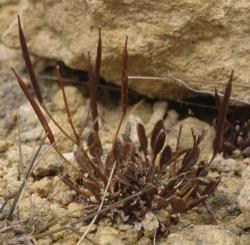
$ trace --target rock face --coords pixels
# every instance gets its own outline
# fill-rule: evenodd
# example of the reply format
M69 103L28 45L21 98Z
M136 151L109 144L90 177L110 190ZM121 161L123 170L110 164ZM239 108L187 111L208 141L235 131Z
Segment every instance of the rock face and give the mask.
M171 74L185 82L183 83L169 77L163 80L146 80L130 79L129 86L139 92L152 97L175 99L195 95L197 91L213 93L215 85L221 92L232 69L236 70L236 79L233 94L235 98L250 103L250 94L245 86L249 78L250 40L249 32L250 10L250 2L245 0L236 1L214 0L210 1L192 0L139 1L123 0L118 2L114 0L94 0L59 1L47 0L42 1L30 0L22 0L19 11L30 50L34 55L62 61L71 68L87 70L87 51L91 52L93 58L96 48L98 32L97 27L102 25L103 39L103 54L102 77L119 84L121 74L120 70L121 54L125 36L129 35L129 76L166 76ZM17 23L14 19L12 24L3 36L4 43L11 47L19 48L17 33Z

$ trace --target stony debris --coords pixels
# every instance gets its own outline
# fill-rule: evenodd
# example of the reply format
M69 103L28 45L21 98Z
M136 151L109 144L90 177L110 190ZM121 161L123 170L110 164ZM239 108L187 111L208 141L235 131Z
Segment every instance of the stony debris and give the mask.
M39 126L40 126L40 123L33 109L28 101L19 106L17 113L19 119L20 129L21 127L21 132L26 132Z
M241 178L237 177L229 177L223 176L219 185L216 191L216 195L214 195L214 198L207 202L210 203L210 202L214 205L214 209L218 209L216 210L221 214L219 215L222 219L222 217L227 217L229 214L233 219L237 214L238 216L240 209L239 211L238 200L237 202L238 197L243 185L243 182Z
M26 144L22 144L21 146L23 161L25 166L27 167L28 165L28 161L32 158L32 154L34 153L36 148L34 148L31 146ZM20 157L19 156L19 150L17 145L12 145L14 146L9 147L5 154L6 159L10 162L19 162Z
M240 236L240 245L249 245L250 238L250 234L244 234Z
M30 192L33 193L37 193L41 196L39 197L47 197L50 192L52 188L52 180L47 177L45 177L32 183L29 187Z
M36 215L36 219L39 220L40 225L42 225L46 224L56 217L53 214L54 210L51 209L52 205L48 202L46 202L46 198L41 198L39 194L36 193L29 195L29 193L24 193L23 196L19 202L17 210L20 218L21 219L26 220L24 219L29 219L34 216L35 213ZM47 211L50 210L49 212Z
M240 162L235 160L235 159L230 158L226 159L221 155L218 155L214 160L211 165L211 169L212 171L216 171L220 173L225 176L233 176L237 174L239 174L240 170Z
M236 221L239 226L245 229L250 227L250 204L250 166L249 166L243 171L242 178L243 176L244 185L242 188L238 197L238 203L240 208L242 212L242 214L238 217Z
M64 87L65 93L67 97L67 99L68 105L70 109L70 113L73 115L75 114L79 107L85 107L87 106L86 101L83 97L83 95L81 91L78 87L70 85L68 85ZM61 90L57 90L55 94L53 96L52 101L54 105L54 106L53 110L58 112L56 113L63 113L64 116L66 116L65 111L65 107L63 98Z
M3 139L3 138L7 139L6 137L13 140L13 136L11 134L13 128L15 127L16 123L16 112L20 103L24 102L26 100L25 99L21 93L17 88L14 80L12 79L6 79L0 81L0 96L1 100L0 107L0 138Z
M34 128L30 128L28 131L24 132L21 133L21 138L22 142L36 141L40 139L41 139L42 135L43 132L41 127L39 126L38 126Z
M121 245L125 245L125 244L122 240L119 234L119 231L111 227L101 226L99 226L96 234L95 237L94 241L99 244L102 245L115 245L119 244Z
M249 181L245 183L242 189L238 198L238 202L240 207L243 212L249 212L250 214L250 181Z
M191 128L194 128L193 129L196 134L200 134L203 130L207 130L207 135L206 133L205 140L201 143L200 150L201 150L200 159L207 159L207 160L211 157L213 141L215 133L214 128L207 123L198 119L193 117L189 117L175 123L176 117L175 113L171 113L171 115L169 115L169 120L168 117L167 117L165 125L167 125L166 129L170 131L169 132L167 136L167 144L174 148L176 145L178 134L180 127L180 125L183 125L180 144L180 148L182 149L186 149L192 146ZM172 123L173 127L170 127Z
M170 217L171 219L169 212L165 210L161 210L157 213L157 217L160 223L166 225L167 227L170 223Z
M75 218L80 218L82 214L84 211L83 205L79 203L73 202L69 202L71 203L67 202L69 203L67 207L68 211L70 217ZM95 227L96 230L96 225L94 225L92 226Z
M47 152L50 150L50 146L46 145L43 146L43 147L40 155L43 156L42 161L39 162L35 167L33 171L33 174L38 177L51 176L53 176L57 174L61 171L63 167L63 163L59 156L55 153L53 152Z
M159 221L156 215L150 212L148 212L145 216L144 221L143 219L142 224L144 231L144 236L149 237L153 237L155 233L159 227Z
M165 115L167 111L168 105L168 103L163 101L162 102L158 102L154 103L153 108L153 112L149 121L145 126L147 131L152 131L153 128L157 121L163 118L164 118Z
M240 214L234 221L236 225L242 229L244 229L245 230L250 228L250 225L249 212L244 212Z
M64 206L70 204L73 200L76 195L74 191L70 190L68 186L63 183L58 176L57 176L53 178L53 185L52 183L53 189L50 191L52 191L51 196L52 196L54 201L63 205Z
M18 166L18 163L16 162L10 162L6 160L0 159L0 196L4 196L5 197L13 195L18 189L21 183Z
M206 245L210 244L223 245L238 245L239 243L239 239L235 234L228 230L220 226L214 225L198 225L196 226L187 228L182 231L175 233L170 233L168 237L165 242L163 238L159 244L162 245L197 245L202 244Z
M8 141L0 139L0 153L1 153L5 152L8 148L10 144Z
M138 245L152 245L151 239L148 237L143 237L135 244Z
M170 131L172 127L173 127L177 124L179 116L177 112L174 110L170 110L167 112L167 116L165 120L164 121L164 125L167 131Z
M139 235L138 233L133 226L124 224L122 224L118 226L118 230L122 232L120 233L122 238L125 242L127 244L136 244L136 243L138 240Z

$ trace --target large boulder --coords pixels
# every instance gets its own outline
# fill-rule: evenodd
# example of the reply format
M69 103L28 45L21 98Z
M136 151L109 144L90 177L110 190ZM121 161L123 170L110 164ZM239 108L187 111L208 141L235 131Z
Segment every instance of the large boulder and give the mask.
M91 52L93 60L96 49L98 34L98 27L102 25L103 39L103 59L101 75L106 79L119 84L121 73L121 54L125 36L129 35L129 76L164 76L168 78L162 80L138 79L129 79L129 87L141 93L151 97L174 99L192 96L198 93L213 93L215 85L222 92L226 81L233 68L236 75L233 97L244 102L250 102L250 95L247 84L249 77L250 43L250 2L246 0L233 1L219 0L178 0L174 1L168 0L161 1L155 0L148 1L114 0L76 0L72 1L64 0L59 1L49 0L40 1L34 0L22 0L19 11L30 50L35 55L55 60L60 60L70 67L83 70L87 70L87 51ZM17 25L17 21L13 20L12 24L4 34L2 39L7 46L19 48Z

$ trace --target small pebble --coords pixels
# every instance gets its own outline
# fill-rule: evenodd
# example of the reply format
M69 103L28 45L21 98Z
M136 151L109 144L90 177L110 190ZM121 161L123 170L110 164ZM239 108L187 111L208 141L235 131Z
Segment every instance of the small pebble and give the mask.
M1 153L5 152L8 148L9 147L9 143L8 142L4 140L0 140L0 153Z
M155 233L159 226L159 222L157 216L152 213L148 212L145 216L144 220L142 221L142 225L144 229L144 235L147 237L153 237Z

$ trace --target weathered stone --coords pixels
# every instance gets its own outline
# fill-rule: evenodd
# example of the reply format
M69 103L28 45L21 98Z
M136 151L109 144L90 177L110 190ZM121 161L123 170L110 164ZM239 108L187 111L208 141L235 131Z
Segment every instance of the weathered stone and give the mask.
M52 194L51 192L51 196L53 196L53 200L55 200L55 202L60 203L63 205L67 205L72 202L74 198L76 195L74 191L69 188L66 184L65 185L57 175L54 179L53 177L53 185L55 188L54 187Z
M119 235L119 231L111 227L101 226L99 226L96 234L95 239L94 241L99 244L106 245L115 245L119 244L123 245L124 244L121 239Z
M250 240L250 234L243 234L245 235L241 235L240 240L240 245L248 245Z
M238 197L241 190L243 186L243 182L241 178L234 176L226 176L226 175L222 177L221 181L216 190L216 194L212 199L208 200L208 204L210 202L216 206L216 210L220 213L220 217L226 216L230 215L231 217L238 214L240 211L238 203Z
M9 145L9 142L5 140L1 140L0 138L0 153L1 153L7 150Z
M173 120L175 119L169 119L171 120L166 119L168 128L166 128L168 133L166 138L167 140L167 144L168 144L174 149L175 149L179 131L180 125L184 126L182 128L181 140L180 143L180 147L181 149L185 149L190 148L193 144L193 139L191 131L191 129L193 129L195 134L198 135L203 131L201 130L206 130L207 132L203 141L201 142L200 147L200 157L202 160L206 160L210 159L212 153L212 149L214 137L215 135L214 128L207 123L193 117L189 117L185 119L180 121L179 121L171 127L169 124L173 124L169 121Z
M0 80L0 96L1 100L0 107L0 136L1 138L5 137L10 134L11 130L14 128L16 121L16 112L18 107L22 101L25 101L25 99L21 92L18 88L17 85L14 80L10 79Z
M22 105L18 108L17 115L18 115L21 129L21 132L29 131L29 130L38 126L40 126L40 123L32 107L28 101L24 102L26 103L20 104ZM19 90L20 92L22 91L20 90Z
M243 176L244 185L242 188L238 197L238 204L242 212L241 216L238 217L238 225L242 227L242 226L245 227L250 225L249 219L250 215L250 175L250 166L249 166L243 171L242 178Z
M33 193L37 193L42 197L47 197L47 196L51 190L52 188L52 181L46 177L39 180L38 180L34 182L30 185L30 191Z
M221 173L224 175L231 176L235 175L235 173L238 173L240 169L239 162L235 160L230 158L226 159L224 159L222 155L218 155L213 161L210 167L211 169L211 170L220 172Z
M0 159L0 196L4 196L4 197L12 195L17 191L21 183L18 169L18 165L16 162L12 162L12 163L6 160Z
M235 220L236 225L241 228L243 229L247 229L250 228L250 218L249 220L250 214L248 213L243 213L239 215Z
M155 102L153 106L153 110L152 115L149 121L146 126L147 130L153 131L152 130L158 120L163 119L167 110L168 104L165 102Z
M45 155L44 159L40 163L36 165L35 169L33 170L33 174L36 176L42 177L46 176L55 175L59 173L63 166L63 164L60 158L54 153L47 153L48 149L49 146L45 145L42 150L41 155Z
M155 233L159 226L159 222L157 216L152 213L148 212L145 216L144 220L142 221L142 225L144 229L144 235L147 237L153 237Z
M129 80L129 87L152 97L176 99L197 94L196 90L202 92L208 92L213 94L215 85L222 91L224 84L233 68L238 73L233 92L233 97L249 102L250 96L248 89L241 83L247 83L249 75L249 34L250 2L242 0L237 1L188 1L184 0L172 1L139 1L133 2L126 0L119 1L119 5L116 0L105 1L101 0L91 1L80 0L74 1L59 1L47 0L43 1L27 0L22 0L19 11L30 50L33 54L50 59L60 60L72 68L87 70L87 50L91 51L93 57L96 49L98 34L98 26L103 26L103 53L102 76L116 83L120 83L121 69L121 54L125 36L129 35L129 75L150 76L167 76L166 80ZM12 24L3 36L4 43L11 47L19 48L17 25L17 21L13 20ZM168 75L173 75L181 80L177 80Z
M158 218L160 223L161 223L168 226L170 223L170 216L168 211L164 210L160 210L157 215Z
M239 242L238 238L235 234L230 231L219 226L213 225L197 225L192 228L188 228L176 233L173 233L169 235L167 241L162 240L159 244L162 245L180 245L178 244L187 245L197 245L202 244L206 245L210 244L223 245L233 245L240 244L237 242Z
M152 243L150 239L151 238L146 237L142 237L137 243L137 245L151 245Z

